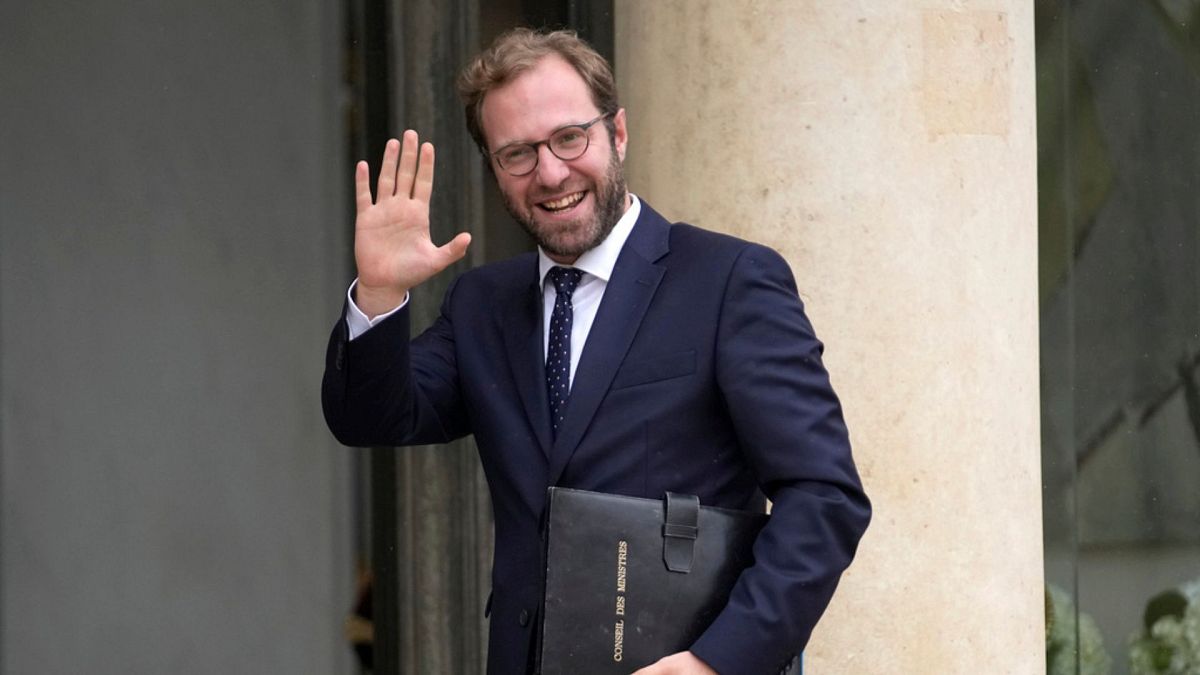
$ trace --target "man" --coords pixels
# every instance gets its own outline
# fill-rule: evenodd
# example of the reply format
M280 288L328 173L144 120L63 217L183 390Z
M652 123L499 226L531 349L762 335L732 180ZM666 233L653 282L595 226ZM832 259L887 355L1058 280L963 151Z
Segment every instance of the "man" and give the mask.
M666 220L626 190L622 169L628 145L625 111L618 107L610 67L573 33L517 30L502 36L464 70L459 82L470 128L514 217L538 242L538 252L468 271L452 283L434 326L408 343L407 291L463 256L471 238L465 232L439 248L429 240L429 206L435 151L410 131L386 145L374 202L365 161L356 166L356 281L330 342L322 397L327 420L337 439L349 445L435 444L474 433L491 492L496 528L488 667L491 674L531 672L541 589L539 527L549 485L656 498L667 490L698 495L704 505L761 510L764 495L773 501L773 515L754 544L755 564L741 575L725 608L689 650L667 657L638 673L775 673L805 644L868 522L870 509L854 467L842 415L786 262L767 248ZM719 139L708 139L716 152L729 152Z

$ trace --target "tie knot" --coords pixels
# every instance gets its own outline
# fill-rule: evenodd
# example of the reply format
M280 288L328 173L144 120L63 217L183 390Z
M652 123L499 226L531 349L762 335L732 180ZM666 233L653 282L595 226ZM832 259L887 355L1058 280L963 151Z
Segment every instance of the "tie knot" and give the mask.
M557 294L570 298L581 279L582 275L582 271L576 268L569 268L558 266L551 268L548 273L555 287Z

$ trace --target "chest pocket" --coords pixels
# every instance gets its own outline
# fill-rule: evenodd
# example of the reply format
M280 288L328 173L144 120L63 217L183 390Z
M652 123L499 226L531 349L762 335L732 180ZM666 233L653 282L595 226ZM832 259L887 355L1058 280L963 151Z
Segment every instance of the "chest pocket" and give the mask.
M663 356L637 360L624 363L616 374L611 388L615 390L690 375L696 371L696 354L694 349Z

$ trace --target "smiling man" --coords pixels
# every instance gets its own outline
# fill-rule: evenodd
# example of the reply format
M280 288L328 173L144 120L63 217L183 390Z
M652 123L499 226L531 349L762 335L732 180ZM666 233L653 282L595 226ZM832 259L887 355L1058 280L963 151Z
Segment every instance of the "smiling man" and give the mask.
M356 166L356 279L330 341L321 398L334 436L350 446L436 444L474 433L489 484L496 524L488 664L491 675L534 672L541 588L540 527L549 485L660 499L665 491L698 495L703 505L761 510L765 497L773 501L772 517L754 544L754 563L738 579L725 608L692 647L646 667L638 673L777 673L803 648L855 551L871 511L855 470L843 417L789 269L780 256L765 247L667 220L627 190L622 169L629 143L609 63L571 33L517 30L504 35L466 67L458 80L469 126L514 218L538 243L538 251L471 270L453 281L434 326L409 342L408 291L464 256L471 237L464 232L440 247L429 239L429 204L434 172L434 149L410 131L387 144L374 200L365 161Z

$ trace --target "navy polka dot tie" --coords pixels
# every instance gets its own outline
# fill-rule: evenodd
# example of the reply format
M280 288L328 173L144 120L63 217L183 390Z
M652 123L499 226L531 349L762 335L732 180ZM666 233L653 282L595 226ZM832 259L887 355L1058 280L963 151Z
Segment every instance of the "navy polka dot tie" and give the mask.
M556 289L556 298L550 324L546 362L546 377L552 427L555 435L564 417L566 404L570 393L570 373L571 353L570 342L573 318L573 309L571 297L581 279L582 271L575 268L553 267L548 274Z

